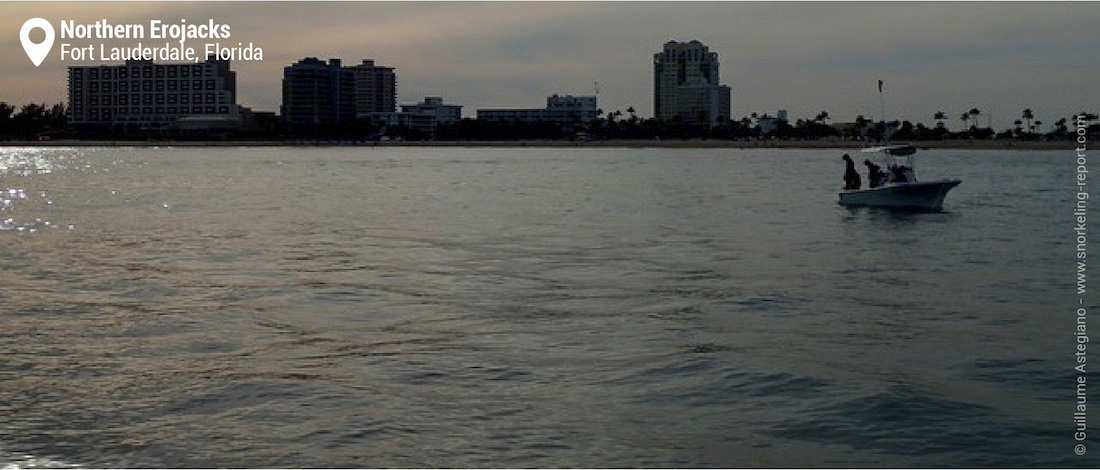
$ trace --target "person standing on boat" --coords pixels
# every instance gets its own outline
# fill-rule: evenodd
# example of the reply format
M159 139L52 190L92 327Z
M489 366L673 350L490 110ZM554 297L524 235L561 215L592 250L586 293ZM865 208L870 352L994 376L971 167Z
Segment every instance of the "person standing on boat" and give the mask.
M861 180L858 172L856 171L854 163L848 154L844 154L842 158L845 162L845 170L844 177L845 185L844 189L851 190L860 189L861 184Z
M908 182L909 179L907 175L909 168L905 166L901 165L894 165L889 168L892 174L891 182L897 182L901 183Z
M867 158L864 163L868 169L869 186L873 189L882 185L884 175L881 169L881 167L872 162Z

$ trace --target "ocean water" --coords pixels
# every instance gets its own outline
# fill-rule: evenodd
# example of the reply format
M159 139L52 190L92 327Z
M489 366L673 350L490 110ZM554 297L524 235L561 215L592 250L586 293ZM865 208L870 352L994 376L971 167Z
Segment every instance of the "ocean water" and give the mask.
M1100 446L1083 457L1074 455L1074 242L1070 219L1074 164L1072 152L926 150L918 166L921 178L961 177L941 213L904 213L838 207L843 150L429 148L1 148L0 167L0 467L389 467L1098 466Z

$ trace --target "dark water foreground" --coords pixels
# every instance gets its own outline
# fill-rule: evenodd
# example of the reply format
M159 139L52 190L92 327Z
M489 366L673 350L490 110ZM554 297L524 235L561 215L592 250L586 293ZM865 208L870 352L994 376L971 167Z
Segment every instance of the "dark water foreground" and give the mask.
M391 149L322 148L130 149L0 149L0 300L0 466L278 467L602 466L1097 466L1100 459L1073 455L1073 319L1070 152L929 151L921 162L922 176L963 178L942 213L922 214L843 209L835 203L842 170L839 150Z

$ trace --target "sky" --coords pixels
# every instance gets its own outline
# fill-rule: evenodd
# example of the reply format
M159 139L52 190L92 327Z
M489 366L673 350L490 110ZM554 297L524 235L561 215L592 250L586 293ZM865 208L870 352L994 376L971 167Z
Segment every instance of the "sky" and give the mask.
M399 104L412 103L432 95L463 106L463 115L474 116L478 108L542 107L548 94L592 95L598 85L599 106L607 112L634 107L640 117L652 117L652 57L668 40L699 40L719 54L721 81L733 88L733 117L787 110L791 119L811 118L826 110L834 122L850 122L858 115L879 119L880 104L876 81L883 80L886 117L933 124L936 111L946 112L948 128L962 128L959 115L974 107L982 111L981 122L1004 130L1028 107L1047 125L1080 111L1100 112L1100 2L818 2L93 2L0 2L0 100L14 104L66 101L66 66L91 64L60 60L59 39L43 64L36 68L25 54L18 38L21 25L30 18L43 17L56 26L62 20L90 23L105 18L111 23L204 22L211 19L231 26L231 43L250 42L263 49L263 61L235 61L239 103L259 111L277 111L281 98L282 68L304 57L341 58L348 66L367 58L396 69ZM132 47L138 41L91 41Z

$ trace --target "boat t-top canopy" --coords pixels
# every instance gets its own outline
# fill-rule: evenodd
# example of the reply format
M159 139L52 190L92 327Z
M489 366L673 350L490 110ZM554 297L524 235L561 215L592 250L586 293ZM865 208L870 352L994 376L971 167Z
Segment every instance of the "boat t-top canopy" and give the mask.
M908 156L913 154L916 152L916 148L911 145L892 145L888 146L870 147L861 149L861 152L866 153L885 153L894 156Z

